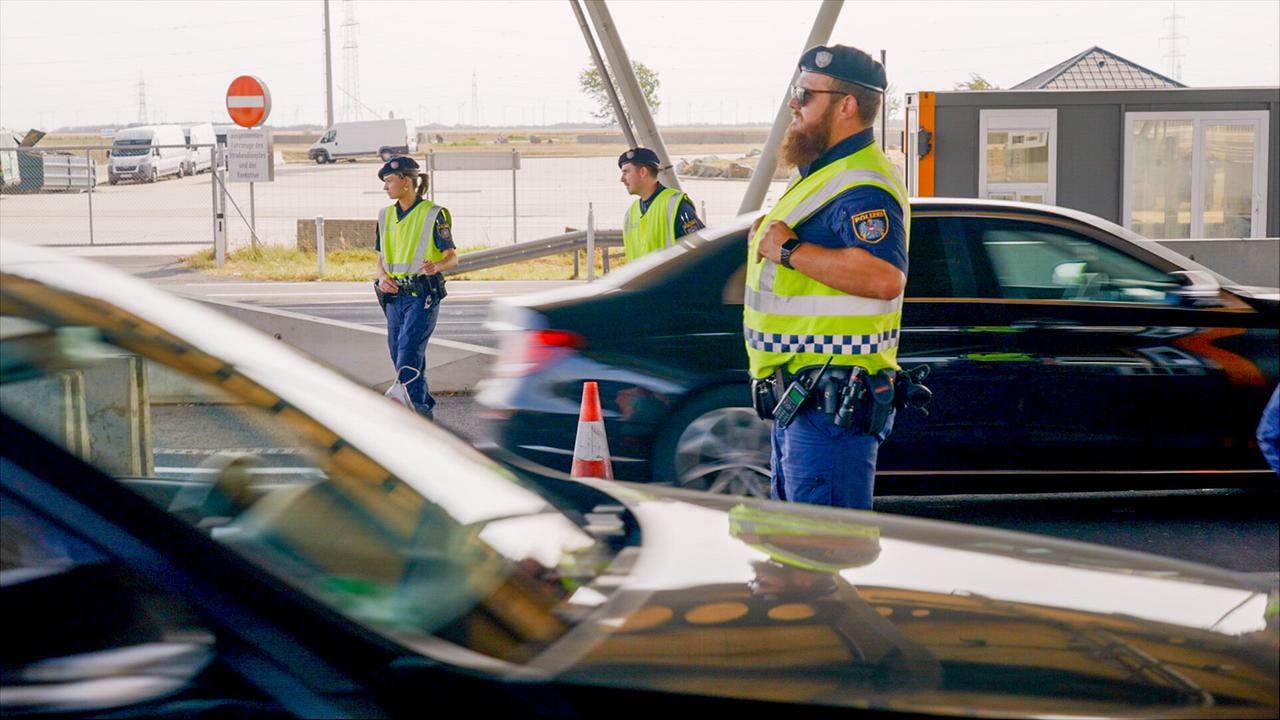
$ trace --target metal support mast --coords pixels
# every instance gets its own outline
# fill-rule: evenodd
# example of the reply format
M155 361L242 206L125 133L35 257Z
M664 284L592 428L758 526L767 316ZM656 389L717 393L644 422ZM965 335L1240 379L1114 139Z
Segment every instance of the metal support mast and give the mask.
M616 119L627 141L629 147L636 147L637 143L632 129L617 94L614 82L602 57L599 49L578 0L568 0L577 19L594 62L600 75L608 97L613 107ZM566 111L566 122L569 115Z
M664 143L655 123L618 32L604 0L586 0L586 7L618 84L618 88L634 125L640 144L654 151L660 160L659 180L668 187L681 189Z
M791 120L789 87L797 81L800 72L798 67L793 73L783 100L739 208L739 214L760 210L777 166L777 150ZM842 8L843 0L824 0L818 12L802 52L814 46L826 44Z

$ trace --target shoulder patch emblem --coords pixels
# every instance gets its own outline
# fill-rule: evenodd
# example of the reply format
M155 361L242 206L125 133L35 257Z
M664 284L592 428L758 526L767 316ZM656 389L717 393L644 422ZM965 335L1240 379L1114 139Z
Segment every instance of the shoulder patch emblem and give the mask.
M882 209L877 209L860 213L852 217L852 225L854 233L858 240L870 244L878 243L889 234L889 219L886 211Z

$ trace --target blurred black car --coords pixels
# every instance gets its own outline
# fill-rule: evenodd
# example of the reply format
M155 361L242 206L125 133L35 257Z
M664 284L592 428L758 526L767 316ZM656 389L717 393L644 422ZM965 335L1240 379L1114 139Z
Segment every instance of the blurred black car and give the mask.
M1104 488L1238 486L1274 482L1252 437L1259 415L1277 381L1280 317L1276 289L1241 287L1180 255L1095 216L1062 208L980 200L916 199L914 205L899 364L931 367L927 384L935 393L928 415L900 413L892 436L881 449L877 491L970 492L1010 485L1019 490ZM598 380L617 477L727 492L768 495L769 429L750 412L741 327L746 234L751 216L727 227L704 231L591 285L494 304L489 326L504 332L503 353L476 397L492 417L491 433L498 446L560 469L570 466L582 380Z
M1280 709L1274 582L1178 561L1031 536L900 517L740 499L663 487L579 481L488 458L427 421L224 316L84 262L5 244L0 278L0 715L131 718L462 716L582 718L609 717L927 715L1026 717L1274 717Z

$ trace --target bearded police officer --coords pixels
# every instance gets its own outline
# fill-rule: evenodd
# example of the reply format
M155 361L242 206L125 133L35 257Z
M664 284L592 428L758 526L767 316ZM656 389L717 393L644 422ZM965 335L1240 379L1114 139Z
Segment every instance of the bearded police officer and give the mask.
M874 141L872 127L886 87L885 68L867 54L850 46L834 46L809 49L799 61L801 73L791 93L792 120L780 152L783 162L797 168L798 176L775 206L754 227L749 247L744 314L744 331L757 408L763 418L776 413L773 435L773 496L783 500L859 508L871 508L877 448L893 427L895 374L903 292L906 282L910 211L906 191L893 167Z
M658 181L659 158L654 151L646 148L633 148L623 153L618 160L622 182L630 194L639 197L629 209L624 222L624 247L627 260L631 260L672 245L677 238L705 227L698 217L688 196L678 190L667 188Z
M388 161L378 173L388 197L396 201L379 213L374 247L379 251L375 289L387 320L388 344L399 382L405 385L410 399L420 414L431 420L435 403L425 377L427 343L438 319L440 301L445 297L443 272L456 267L458 262L451 234L451 217L446 209L424 199L428 178L419 172L419 165L411 157L396 157Z

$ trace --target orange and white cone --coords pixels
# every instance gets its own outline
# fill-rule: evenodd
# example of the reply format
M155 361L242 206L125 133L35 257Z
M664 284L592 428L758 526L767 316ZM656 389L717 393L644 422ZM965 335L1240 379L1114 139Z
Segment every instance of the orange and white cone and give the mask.
M577 430L571 474L573 478L594 478L613 479L613 475L599 396L597 382L589 381L584 384L579 424Z

